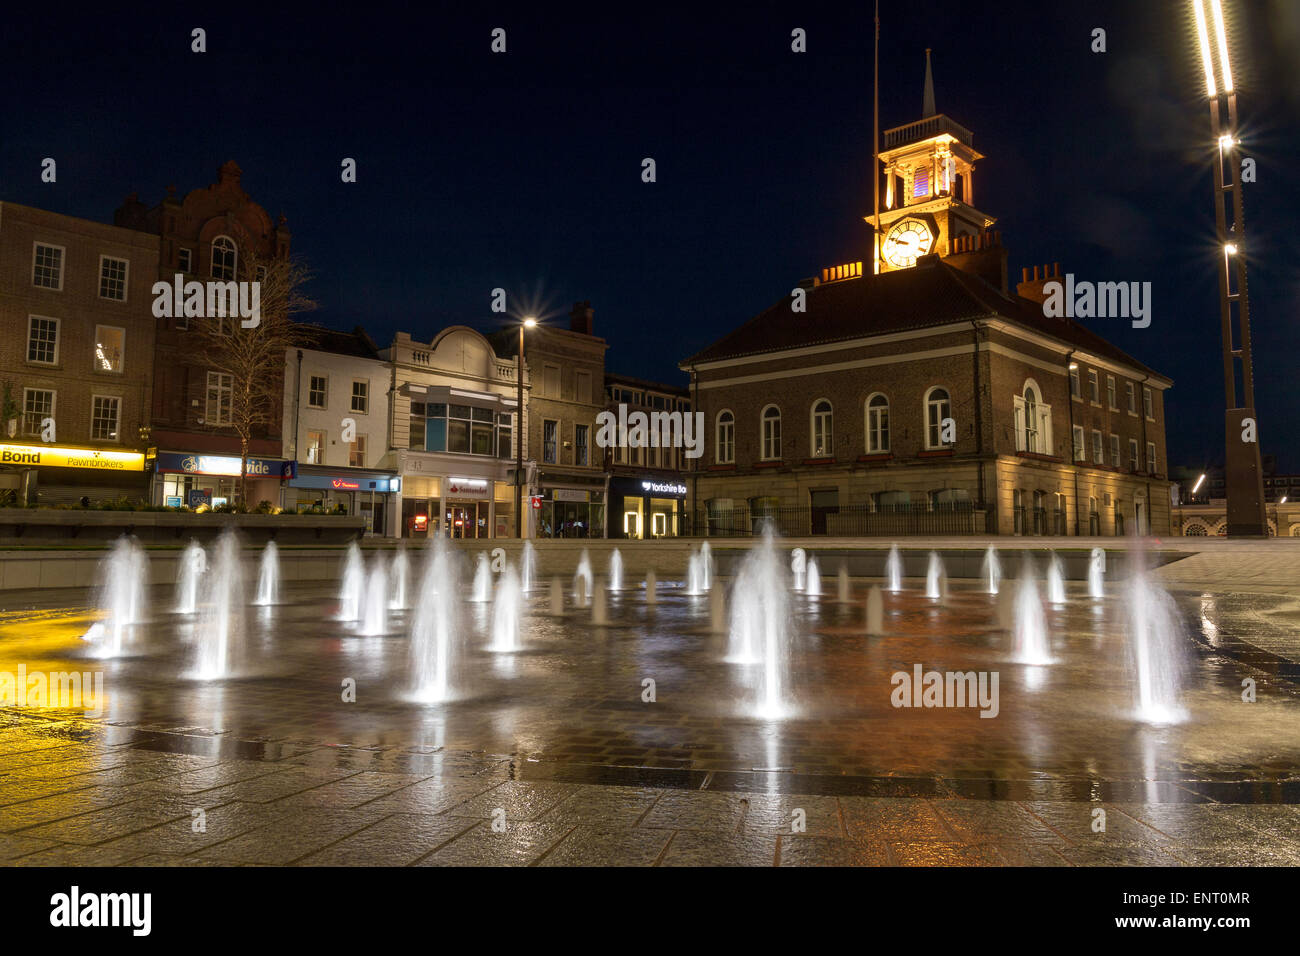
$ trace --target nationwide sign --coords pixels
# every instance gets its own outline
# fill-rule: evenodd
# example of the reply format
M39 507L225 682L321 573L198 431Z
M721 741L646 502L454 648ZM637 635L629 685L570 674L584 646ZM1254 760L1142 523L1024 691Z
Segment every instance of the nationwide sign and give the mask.
M195 454L164 453L157 456L157 470L161 472L176 472L188 474L236 477L240 475L241 458L234 456L222 456ZM286 467L292 463L271 459L251 457L247 459L246 476L251 477L264 477L280 479L293 476L286 473Z
M111 450L87 449L52 446L35 446L0 444L0 465L81 468L110 471L143 471L145 458L143 453Z

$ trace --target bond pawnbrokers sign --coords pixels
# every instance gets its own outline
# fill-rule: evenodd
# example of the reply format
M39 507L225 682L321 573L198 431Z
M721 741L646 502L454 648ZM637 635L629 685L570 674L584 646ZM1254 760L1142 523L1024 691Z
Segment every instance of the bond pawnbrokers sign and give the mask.
M0 444L0 466L68 467L110 471L143 471L145 458L144 453L110 450L70 448L57 446Z

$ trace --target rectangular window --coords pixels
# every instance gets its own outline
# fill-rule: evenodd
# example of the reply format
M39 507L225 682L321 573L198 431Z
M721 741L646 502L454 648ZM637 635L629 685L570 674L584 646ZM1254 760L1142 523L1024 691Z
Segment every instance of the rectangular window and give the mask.
M187 248L182 248L178 250L178 268L182 273L187 274L192 273L192 251Z
M100 271L99 294L101 298L117 301L125 302L127 297L127 282L129 266L128 260L100 255Z
M543 395L547 397L556 398L560 398L560 370L558 366L546 365L543 370Z
M1073 431L1073 453L1075 461L1086 461L1085 432L1083 426L1074 426Z
M364 414L368 412L368 381L360 380L354 380L352 384L351 411Z
M311 375L309 379L309 388L308 401L309 407L323 409L327 407L327 377Z
M1110 442L1111 466L1117 469L1121 467L1121 459L1120 440L1118 435L1113 433L1109 436Z
M913 198L919 198L929 196L930 173L928 168L920 167L915 170L913 182Z
M1126 382L1127 406L1129 412L1135 415L1137 414L1136 397L1136 390L1133 382Z
M39 288L62 290L62 271L65 251L63 247L45 244L36 243L34 247L33 270L33 285Z
M210 371L207 375L207 388L205 414L205 423L209 425L229 425L231 421L233 386L233 377L229 374Z
M1136 439L1130 439L1129 444L1129 454L1130 462L1129 466L1131 471L1136 472L1139 470L1138 449L1138 443Z
M546 419L543 423L543 462L553 464L557 462L557 442L558 422Z
M42 433L44 419L54 417L56 394L54 390L34 389L24 389L23 415L22 430L25 435L38 436Z
M116 327L96 325L95 333L94 370L100 372L122 373L123 369L125 329Z
M366 436L362 435L357 435L354 441L350 443L349 458L349 465L352 467L365 467L366 441Z
M1143 403L1144 413L1147 420L1154 421L1154 416L1153 395L1152 390L1148 387L1143 387Z
M1118 410L1116 381L1113 376L1107 375L1107 390L1108 408L1114 410Z
M448 451L448 423L447 419L448 407L445 403L429 403L426 407L427 425L424 449L428 451ZM462 429L456 430L460 434Z
M513 413L497 413L497 437L498 457L502 459L510 459L515 457L513 430Z
M592 384L591 373L588 371L580 370L575 372L575 401L582 403L590 403L593 401L592 394Z
M1081 389L1079 369L1075 367L1069 370L1070 388L1071 397L1077 399L1081 398Z
M30 316L27 356L27 362L52 365L57 364L58 359L59 319L34 316Z
M585 466L589 464L588 455L588 436L589 426L584 424L575 425L575 465Z
M307 431L306 463L319 465L324 463L324 453L326 441L326 432L317 430L311 430Z
M120 401L118 397L97 395L92 397L91 440L112 441L119 441L119 427Z
M1147 468L1148 472L1153 474L1158 472L1156 456L1156 446L1154 442L1148 442L1146 446L1147 464Z
M1105 461L1104 455L1102 433L1097 430L1092 430L1093 460L1094 464L1103 465Z
M1088 370L1088 393L1089 401L1095 404L1099 404L1100 400L1098 374L1095 370Z

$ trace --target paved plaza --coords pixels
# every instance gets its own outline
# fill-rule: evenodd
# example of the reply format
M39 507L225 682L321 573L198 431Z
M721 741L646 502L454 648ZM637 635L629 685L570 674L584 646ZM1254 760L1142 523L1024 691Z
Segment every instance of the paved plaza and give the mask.
M0 672L103 671L104 710L0 710L0 859L10 866L441 865L979 865L1296 865L1300 860L1300 602L1285 592L1296 567L1289 551L1219 549L1166 565L1156 572L1173 592L1185 633L1184 722L1147 725L1132 718L1133 685L1124 668L1124 591L1118 582L1100 603L1071 581L1066 603L1047 609L1055 664L1034 668L1010 661L996 601L971 580L954 580L948 600L930 601L917 588L885 597L884 635L864 634L865 580L854 580L851 603L797 598L791 712L774 721L755 712L753 684L726 661L726 636L710 629L708 597L690 597L665 574L660 600L650 605L636 588L610 596L607 625L595 626L581 607L552 618L544 589L529 596L520 653L488 654L491 605L466 606L464 664L455 700L433 706L411 700L405 624L400 616L387 636L363 637L337 621L334 587L295 587L275 607L247 609L249 666L234 680L189 679L193 624L157 610L133 656L99 661L78 638L97 617L87 590L9 593L0 620ZM985 720L974 707L900 708L891 703L891 674L924 670L998 672L1001 681L997 717ZM153 595L159 608L171 606L170 588ZM1242 701L1245 678L1254 680L1254 702Z

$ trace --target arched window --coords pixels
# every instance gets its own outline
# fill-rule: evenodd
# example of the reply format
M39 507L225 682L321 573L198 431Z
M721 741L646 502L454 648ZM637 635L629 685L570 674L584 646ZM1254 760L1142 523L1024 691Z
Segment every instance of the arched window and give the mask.
M832 429L833 417L831 402L824 399L816 402L812 405L811 422L811 456L815 458L833 457Z
M716 422L716 463L721 464L734 464L735 444L735 426L733 413L729 410L723 410L718 414Z
M951 443L943 442L943 420L951 417L951 403L949 394L946 389L939 387L932 387L926 394L926 449L937 449L951 447Z
M1021 393L1013 398L1016 450L1045 455L1053 454L1051 419L1051 406L1042 401L1043 391L1032 378L1026 380Z
M779 409L775 406L768 406L763 410L761 418L761 459L766 460L779 460L781 456L781 417Z
M869 397L866 404L866 418L867 454L887 453L890 449L889 424L889 406L887 398L880 392Z
M237 256L235 243L229 237L222 235L213 239L211 246L211 276L215 279L227 281L235 279L236 263Z

